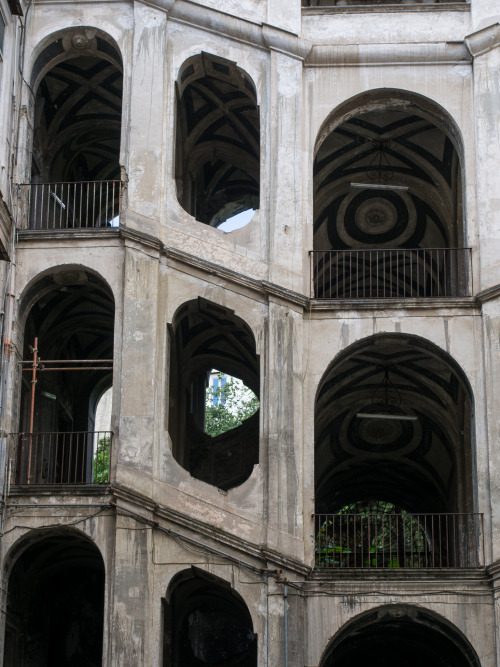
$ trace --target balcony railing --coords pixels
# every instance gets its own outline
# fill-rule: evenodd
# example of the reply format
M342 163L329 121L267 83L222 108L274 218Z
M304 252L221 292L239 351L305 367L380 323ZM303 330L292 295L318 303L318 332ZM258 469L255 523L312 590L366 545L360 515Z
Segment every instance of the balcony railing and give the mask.
M483 563L483 518L481 514L450 513L446 514L411 514L403 512L396 514L383 513L369 514L315 514L315 564L317 568L460 568L480 567Z
M466 296L470 296L472 289L471 248L419 248L415 249L328 250L315 250L310 252L313 281L313 296L317 299L371 299L444 298Z
M91 182L71 182L24 184L19 186L21 203L26 213L23 217L26 221L25 227L32 230L49 230L82 229L110 227L118 227L120 214L122 189L120 181L93 181Z
M17 441L17 456L13 478L15 483L21 485L68 484L87 485L108 483L110 459L112 443L112 432L64 432L24 433L12 434Z

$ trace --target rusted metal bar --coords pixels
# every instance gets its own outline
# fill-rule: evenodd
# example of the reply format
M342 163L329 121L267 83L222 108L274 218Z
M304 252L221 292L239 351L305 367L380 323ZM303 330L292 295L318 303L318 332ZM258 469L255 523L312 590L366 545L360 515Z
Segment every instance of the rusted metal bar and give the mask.
M71 484L88 485L109 482L109 469L113 435L111 431L88 432L87 431L71 432L21 433L11 435L17 439L18 449L15 483L22 485L43 484ZM29 448L24 447L26 442L31 443Z

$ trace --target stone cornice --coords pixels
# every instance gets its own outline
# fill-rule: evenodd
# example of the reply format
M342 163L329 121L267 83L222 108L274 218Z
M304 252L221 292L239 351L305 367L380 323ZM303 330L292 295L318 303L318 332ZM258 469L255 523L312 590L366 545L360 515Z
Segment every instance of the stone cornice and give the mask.
M257 559L261 567L267 567L270 563L281 569L285 569L300 575L310 574L311 569L299 561L269 549L262 545L258 545L214 527L209 524L184 514L172 508L161 505L129 488L119 484L112 484L111 488L116 501L116 506L120 510L120 502L125 503L123 507L124 512L137 519L174 535L192 542L199 542L197 535L214 542L212 551L221 555L221 546L235 550L241 554L241 558L246 560L250 558ZM227 553L227 559L235 560L234 555ZM173 526L186 531L185 533L173 530ZM127 505L134 507L134 510L127 509ZM209 553L211 549L210 545L206 545Z
M105 228L74 230L18 230L18 241L33 241L31 240L72 242L77 241L95 241L99 239L114 239L137 244L153 251L154 255L163 255L170 266L183 265L257 293L264 299L276 299L294 306L300 310L308 310L314 313L330 311L337 312L375 310L393 311L398 310L426 310L447 309L468 311L480 308L481 304L500 295L500 286L496 286L482 292L475 297L468 297L417 299L393 299L324 300L312 299L305 295L264 279L257 279L173 247L165 245L157 238L139 231L123 226L119 228Z
M337 45L333 44L313 46L304 64L309 67L326 66L344 66L407 65L430 64L452 65L469 63L472 59L469 52L463 42L442 42L444 43L412 44L353 44Z
M295 34L275 26L264 23L250 21L188 0L158 0L154 2L150 0L142 0L145 4L162 9L168 14L169 20L197 27L246 43L266 49L278 51L295 58L304 59L310 50L312 45Z
M465 37L464 43L469 51L472 57L478 57L500 46L500 23L496 23L469 35Z
M421 4L394 4L390 3L377 5L363 4L360 0L360 4L338 5L329 7L325 6L302 7L302 12L304 16L310 15L321 15L351 13L355 14L368 13L395 13L432 12L470 12L470 3L461 1L440 3L430 2L425 2Z
M481 291L475 296L479 304L485 303L489 301L495 300L500 297L500 284L498 284Z
M200 258L172 247L163 246L162 253L169 259L200 269L205 272L231 282L261 293L274 296L288 302L303 308L307 307L309 301L308 297L301 294L267 281L254 279L233 270L225 268L219 265Z
M434 298L382 299L330 300L321 300L311 299L310 304L310 310L314 312L331 311L345 311L378 310L390 311L403 310L421 310L452 309L455 311L459 309L469 310L478 308L478 303L474 297L452 297L448 298Z

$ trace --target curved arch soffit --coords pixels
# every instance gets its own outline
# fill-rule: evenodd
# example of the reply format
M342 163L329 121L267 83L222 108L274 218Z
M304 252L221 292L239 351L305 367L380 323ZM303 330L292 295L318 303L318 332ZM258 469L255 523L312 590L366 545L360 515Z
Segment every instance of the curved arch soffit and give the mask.
M38 300L51 291L59 289L65 285L93 284L98 288L103 289L111 299L114 309L116 301L114 293L108 281L99 273L93 269L80 265L73 265L69 264L51 267L41 272L32 278L24 288L19 298L18 315L18 320L23 330L32 307Z
M437 356L442 361L448 364L455 372L462 382L468 393L472 406L474 406L474 394L468 376L457 361L445 350L435 343L423 337L412 334L389 332L382 332L361 339L356 341L337 353L333 360L329 363L322 375L315 392L315 405L316 405L322 386L325 381L335 368L345 361L367 348L385 339L393 339L397 342L413 344L422 350L427 352L431 355Z
M207 371L214 368L230 375L234 375L243 381L256 395L260 397L260 378L259 356L256 349L256 336L248 323L231 309L200 297L183 303L176 310L172 318L172 327L175 337L186 335L191 340L197 339L196 347L198 351L205 338L211 347L203 352L194 355L194 362L192 352L187 351L187 357L192 363L192 370L186 374L185 380L193 378L203 366ZM231 347L224 350L227 354L222 353L218 346L218 340L214 337L214 333L220 325L220 338L232 337ZM229 331L225 333L226 320L230 316L232 326ZM245 340L241 340L241 336L236 335L238 326L244 335ZM205 322L205 326L199 326L196 320ZM192 327L189 323L190 316L194 318ZM186 349L187 345L182 340L182 348ZM183 319L187 324L182 325ZM230 355L232 360L227 360Z
M58 64L70 59L85 56L91 56L98 57L109 62L123 72L123 62L121 50L116 41L110 34L94 26L70 26L49 34L41 40L33 50L30 78L30 87L36 93L38 86L48 71Z
M457 122L447 110L432 99L417 93L403 89L379 88L366 91L354 96L343 102L330 112L321 125L317 135L314 147L314 158L327 137L340 126L352 118L371 111L400 111L420 115L431 122L451 140L457 153L462 169L463 167L464 145L462 134Z
M81 530L73 526L50 526L52 527L34 528L18 538L9 548L4 558L4 576L8 579L14 566L27 550L41 544L45 539L61 537L64 539L73 537L78 538L97 554L98 554L104 571L106 570L105 565L105 560L102 551L96 543L91 537Z
M392 605L383 605L362 613L349 620L344 626L340 628L329 642L319 662L319 667L325 667L335 650L347 639L354 634L361 635L364 629L393 618L394 620L401 619L419 624L428 631L430 630L440 634L455 645L472 667L482 667L476 651L468 639L460 629L443 616L433 611L412 605L400 604Z

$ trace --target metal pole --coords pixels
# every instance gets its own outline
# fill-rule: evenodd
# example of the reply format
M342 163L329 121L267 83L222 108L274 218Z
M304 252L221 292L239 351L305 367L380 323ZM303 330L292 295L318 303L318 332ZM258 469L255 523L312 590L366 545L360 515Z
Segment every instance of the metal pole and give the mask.
M33 353L32 378L30 417L30 429L28 455L27 484L30 484L31 466L32 444L34 421L35 393L35 389L37 381L38 349L37 350L38 340L36 336L34 340Z
M287 583L284 583L284 589L283 593L284 601L284 639L285 661L285 667L288 667L288 630L287 607L288 606L287 599Z

